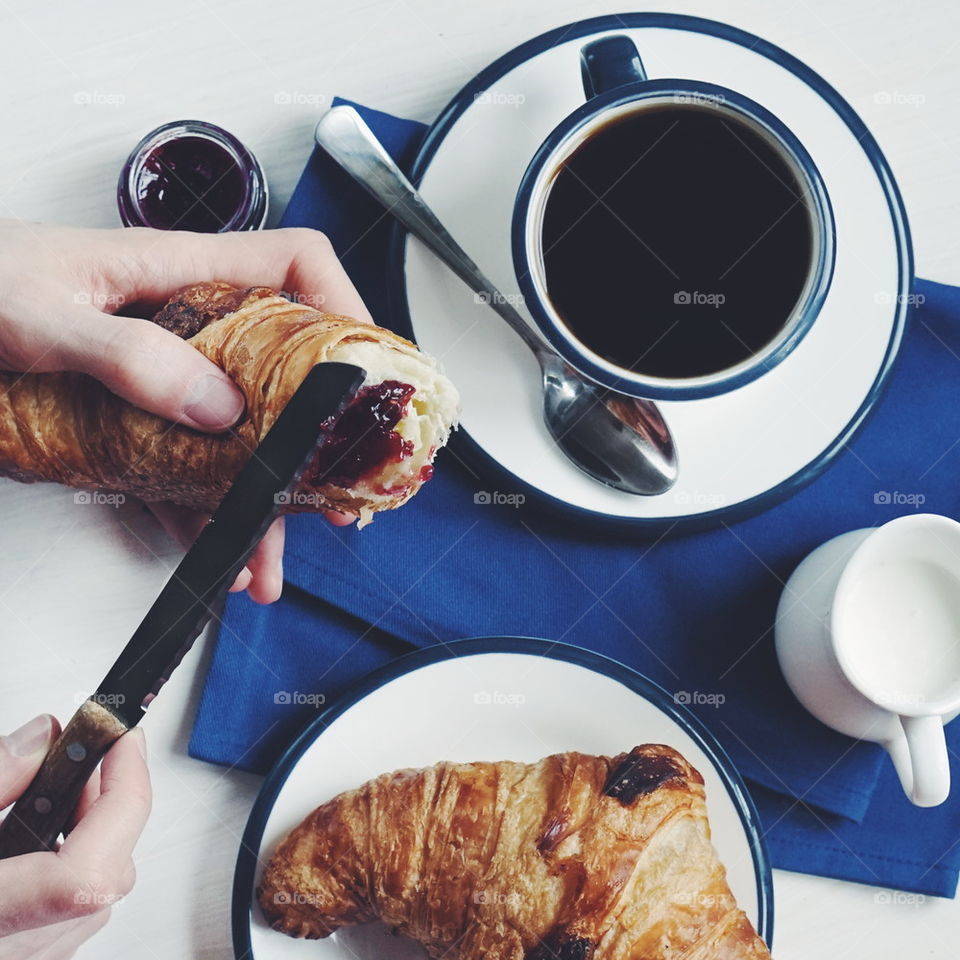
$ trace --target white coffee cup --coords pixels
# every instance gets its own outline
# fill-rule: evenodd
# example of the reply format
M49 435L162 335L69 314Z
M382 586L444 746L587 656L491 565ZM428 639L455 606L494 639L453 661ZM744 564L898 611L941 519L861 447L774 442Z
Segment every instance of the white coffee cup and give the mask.
M940 515L918 514L898 518L880 527L854 531L831 540L810 554L800 565L785 586L777 612L776 647L783 673L794 694L820 721L849 736L881 743L890 753L907 796L918 806L936 806L949 795L950 777L943 726L960 712L960 523Z

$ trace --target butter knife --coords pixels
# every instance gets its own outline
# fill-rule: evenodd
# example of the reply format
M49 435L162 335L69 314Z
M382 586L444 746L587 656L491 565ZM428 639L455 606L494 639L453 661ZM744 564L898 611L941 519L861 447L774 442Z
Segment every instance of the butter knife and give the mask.
M330 362L314 366L245 465L191 548L182 560L96 691L82 704L53 745L32 782L0 825L0 859L53 848L76 806L85 783L111 745L136 724L202 630L284 502L287 491L296 483L323 437L323 423L339 412L364 381L364 371L355 366Z

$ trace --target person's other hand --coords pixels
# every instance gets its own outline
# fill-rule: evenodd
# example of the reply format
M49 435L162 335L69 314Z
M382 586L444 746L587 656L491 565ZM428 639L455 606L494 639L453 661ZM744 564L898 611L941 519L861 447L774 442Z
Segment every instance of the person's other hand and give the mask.
M39 852L0 860L0 960L64 960L108 922L112 905L129 893L136 877L131 853L151 810L151 786L146 764L144 734L137 728L122 737L105 756L98 774L87 784L69 831L57 852ZM13 804L31 781L60 730L57 720L49 715L41 715L0 740L0 811Z
M186 342L146 320L181 286L204 280L222 280L240 287L260 285L272 287L324 311L372 320L324 234L306 228L210 235L140 228L93 230L0 220L0 369L22 372L80 371L95 377L120 396L153 413L202 431L227 431L243 413L244 397L224 372ZM252 599L265 604L278 598L282 585L283 526L280 521L272 527L232 589L247 589ZM185 546L192 542L205 522L205 516L170 504L150 505L164 527ZM328 519L341 526L352 518L331 511Z

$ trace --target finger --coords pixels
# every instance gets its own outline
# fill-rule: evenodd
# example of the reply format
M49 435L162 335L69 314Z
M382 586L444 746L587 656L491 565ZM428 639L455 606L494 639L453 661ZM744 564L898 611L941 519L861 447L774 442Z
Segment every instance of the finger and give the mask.
M243 412L245 404L243 394L223 371L185 341L147 320L106 314L91 306L73 307L51 334L52 344L30 368L37 372L70 370L88 374L100 381L112 391L135 405L165 418L203 431L221 431L234 424Z
M135 879L135 871L126 868L114 878L103 875L82 865L70 865L56 853L43 852L23 855L0 861L0 890L4 891L0 904L0 957L5 956L3 949L12 936L43 927L42 933L61 925L109 912L109 908L129 893Z
M111 909L107 907L89 916L57 925L50 930L56 935L45 947L32 954L32 960L66 960L73 957L79 947L93 937L110 921Z
M22 794L34 777L51 745L61 732L57 719L47 713L35 718L8 735L0 737L0 810L10 805Z
M4 892L0 916L0 937L18 931L97 913L129 892L134 878L130 866L132 850L149 814L151 797L142 730L136 729L120 739L107 754L101 765L101 792L89 811L66 838L57 853L33 853L0 861L0 889Z
M120 887L128 890L132 890L135 884L137 875L135 864L132 857L128 862L120 878Z
M85 784L76 807L68 822L65 833L69 833L89 811L100 795L100 772L98 766Z
M20 932L3 937L0 947L0 958L29 958L33 960L66 960L73 957L78 947L88 940L104 927L110 918L111 908L107 907L90 916L57 922L39 929L24 929Z
M325 511L325 515L328 521L334 526L343 527L351 524L357 519L354 515L346 514L336 511Z
M278 600L282 592L283 580L282 561L285 530L284 519L281 517L274 521L248 562L248 566L251 574L251 580L247 588L251 599L260 604L268 604Z
M241 287L263 285L292 294L324 312L343 314L368 323L372 318L342 266L328 239L318 231L302 228L218 234L200 234L177 231L158 231L141 228L128 229L101 234L101 241L114 249L114 257L104 257L108 283L127 300L163 301L179 287L200 281L221 280Z
M101 793L87 814L64 840L58 856L69 868L104 878L118 878L122 877L151 810L151 790L145 755L145 744L142 731L136 728L116 741L101 763Z
M111 907L130 893L136 881L136 869L132 859L128 860L121 873L113 880L89 870L73 869L54 853L36 853L0 861L0 890L4 891L0 903L0 958L5 957L3 947L13 942L16 935L26 936L25 931L35 931L38 938L50 931L76 923L93 932L105 923ZM100 922L91 924L84 921L100 916ZM31 937L31 945L38 941Z
M247 566L244 566L237 576L234 582L230 587L228 592L233 593L241 592L247 589L251 582L252 578L251 572Z

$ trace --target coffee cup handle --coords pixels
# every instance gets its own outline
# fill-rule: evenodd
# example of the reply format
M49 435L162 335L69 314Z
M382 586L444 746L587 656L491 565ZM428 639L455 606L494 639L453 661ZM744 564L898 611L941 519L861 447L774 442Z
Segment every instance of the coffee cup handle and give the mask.
M909 754L912 784L906 783L905 770L901 772L901 781L912 802L921 807L937 806L948 798L950 787L950 772L942 716L924 716L916 717L900 716Z
M635 44L630 38L624 35L613 35L593 41L582 48L580 54L582 79L585 96L588 100L617 87L646 80L647 76Z

